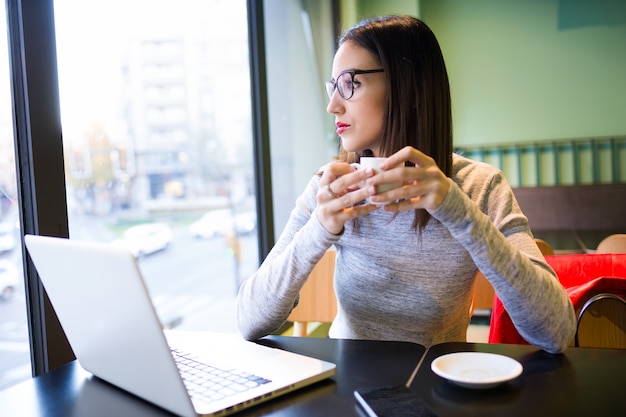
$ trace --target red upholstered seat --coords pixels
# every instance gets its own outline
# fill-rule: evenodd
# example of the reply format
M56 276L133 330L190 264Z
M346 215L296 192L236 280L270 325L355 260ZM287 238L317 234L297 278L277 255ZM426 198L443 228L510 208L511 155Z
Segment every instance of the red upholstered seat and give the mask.
M563 255L545 256L546 260L555 271L561 283L565 288L577 312L578 312L586 300L599 292L608 292L624 296L626 292L626 254L574 254L572 255ZM501 343L528 344L517 331L503 305L496 294L494 301L490 326L489 343Z

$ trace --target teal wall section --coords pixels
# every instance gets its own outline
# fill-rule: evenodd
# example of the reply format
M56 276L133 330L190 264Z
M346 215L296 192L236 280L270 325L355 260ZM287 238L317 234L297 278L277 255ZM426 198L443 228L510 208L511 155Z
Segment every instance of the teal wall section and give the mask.
M343 0L340 2L341 26L344 29L351 27L359 21L364 18L384 15L397 14L403 14L420 17L420 0Z
M513 187L555 186L570 185L590 185L620 183L626 183L626 136L620 137L572 139L574 140L536 141L504 145L496 145L457 147L456 152L474 160L486 162L502 170Z
M506 143L534 140L615 136L626 134L626 6L626 1L609 1L523 0L513 1L491 0L421 0L422 17L438 36L448 67L452 87L456 145Z

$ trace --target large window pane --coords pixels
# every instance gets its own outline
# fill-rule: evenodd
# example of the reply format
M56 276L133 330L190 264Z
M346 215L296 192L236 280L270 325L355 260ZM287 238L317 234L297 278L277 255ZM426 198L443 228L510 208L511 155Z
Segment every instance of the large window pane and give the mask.
M326 112L328 100L323 88L323 81L331 78L331 70L334 47L332 9L330 1L308 1L274 0L265 4L265 32L267 63L269 122L271 145L272 192L274 215L275 235L279 236L287 221L296 199L303 191L307 183L322 165L332 161L338 150L338 143L335 131L333 117Z
M31 376L28 330L26 315L22 256L19 243L19 214L17 204L16 174L11 104L8 50L5 9L3 6L0 18L0 390L26 379Z
M195 1L110 0L106 1L56 0L55 7L60 97L66 172L70 239L102 241L129 247L137 256L163 324L167 327L234 331L234 302L239 283L258 266L253 168L246 4L245 0Z

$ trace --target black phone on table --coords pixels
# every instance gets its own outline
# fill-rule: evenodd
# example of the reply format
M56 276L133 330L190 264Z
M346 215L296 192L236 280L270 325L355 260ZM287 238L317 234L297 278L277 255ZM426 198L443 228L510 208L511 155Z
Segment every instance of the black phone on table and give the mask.
M354 395L357 403L363 413L368 417L409 417L413 416L418 417L436 417L436 415L428 405L426 405L420 397L405 386L392 386L386 387L361 388L354 391Z

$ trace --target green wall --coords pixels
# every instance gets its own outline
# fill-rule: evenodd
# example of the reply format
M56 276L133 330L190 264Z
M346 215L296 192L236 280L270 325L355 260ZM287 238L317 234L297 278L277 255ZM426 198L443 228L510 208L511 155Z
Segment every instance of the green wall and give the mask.
M616 0L507 0L474 0L368 1L349 0L342 3L342 27L364 17L389 13L404 13L419 16L431 27L439 39L449 71L453 98L455 145L462 146L485 144L502 144L543 140L614 136L626 135L626 1Z
M420 0L341 0L340 5L341 21L341 25L344 29L352 26L360 20L366 17L370 17L389 14L403 14L415 16L419 16L420 12L419 8Z

